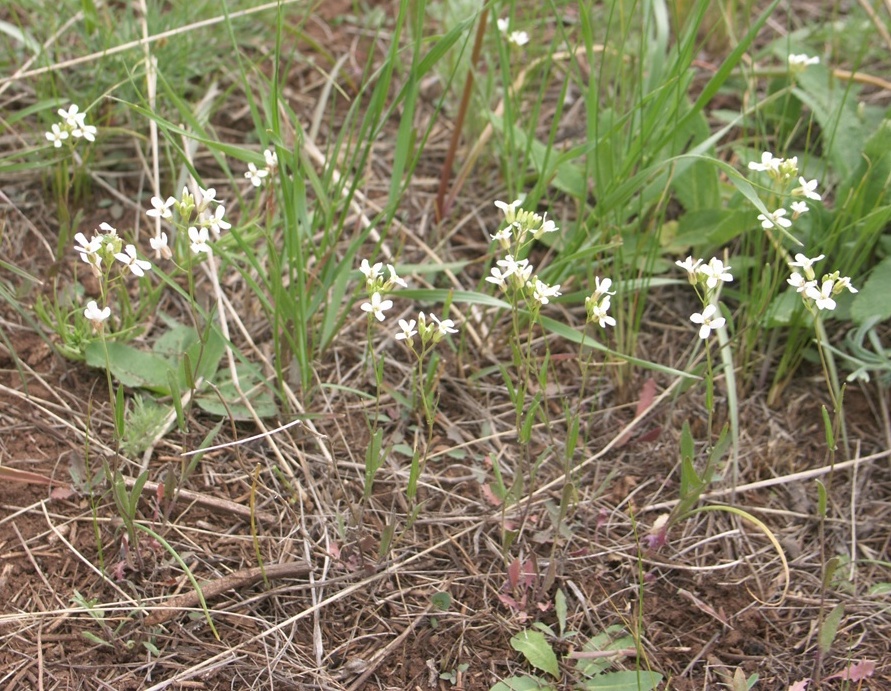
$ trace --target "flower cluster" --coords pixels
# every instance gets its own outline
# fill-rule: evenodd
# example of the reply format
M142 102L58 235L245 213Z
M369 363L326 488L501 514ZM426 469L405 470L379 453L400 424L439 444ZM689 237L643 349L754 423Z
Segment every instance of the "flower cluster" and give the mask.
M61 109L57 111L63 121L52 125L51 130L45 133L45 137L55 148L60 148L64 140L74 140L82 138L94 143L97 127L85 123L86 113L80 112L77 104L71 104L68 109Z
M764 172L785 190L794 183L796 176L799 184L788 192L793 197L802 197L815 201L821 201L822 197L817 191L818 183L817 179L809 180L799 174L797 157L786 159L774 157L771 152L766 151L762 153L760 161L747 163L749 169L758 172ZM799 199L791 203L792 215L789 219L787 209L781 207L768 214L759 214L757 218L761 223L762 227L767 230L774 228L784 230L790 227L793 221L809 210L805 201Z
M717 299L719 295L721 284L733 281L733 277L730 271L732 267L725 265L721 259L713 258L707 263L689 256L683 261L677 261L675 264L687 272L689 284L693 285L703 305L702 312L691 315L690 320L694 323L700 325L699 334L700 339L707 339L712 330L722 328L726 322L725 318L720 315Z
M369 297L369 301L362 304L360 308L380 321L385 321L385 311L393 307L393 300L383 299L383 293L391 291L397 286L406 288L408 283L398 275L395 268L392 264L387 264L386 276L381 261L371 265L367 259L363 259L359 269L366 279L366 291Z
M802 270L803 274L798 271L793 271L787 281L801 296L808 309L813 312L814 307L819 310L834 310L836 306L835 297L847 289L850 293L858 293L857 289L852 285L850 277L840 277L840 272L836 271L822 276L821 280L817 281L813 265L824 258L824 254L811 259L800 253L795 255L795 260L789 263L790 268Z
M248 171L244 172L244 177L249 180L254 187L260 187L266 178L273 175L278 165L277 153L274 150L268 149L264 151L266 164L266 168L259 168L253 163L248 163Z
M499 18L497 21L497 26L500 32L507 37L507 40L517 46L522 46L528 43L530 39L528 33L524 31L509 31L509 20L505 18Z
M223 230L228 230L232 225L225 220L225 207L216 197L216 192L214 188L204 189L199 187L197 197L190 192L188 187L184 187L180 200L169 196L165 201L156 196L151 198L151 208L146 211L146 215L153 218L170 221L179 229L187 233L190 249L193 255L213 253L209 240L218 238ZM166 232L161 231L159 226L157 234L149 240L157 258L170 259L172 255Z
M585 302L587 317L587 322L592 323L597 322L600 327L615 326L616 322L614 318L608 314L610 306L611 296L615 295L615 291L609 291L612 284L611 279L606 278L601 281L600 277L595 277L595 290L591 296L586 297Z
M83 233L76 233L75 238L75 250L84 262L88 264L94 276L102 279L103 285L107 285L112 267L116 262L121 265L119 275L124 276L130 274L141 277L152 268L151 262L138 258L136 247L132 244L125 244L122 238L117 234L117 230L108 223L104 222L100 224L99 230L88 239ZM93 323L94 328L98 330L111 313L108 305L100 309L96 301L89 301L83 315ZM108 292L103 289L103 296Z
M495 205L504 213L506 225L489 238L493 241L498 242L502 249L508 252L504 258L496 260L496 266L490 270L490 275L484 280L512 293L525 292L539 306L548 304L550 299L561 296L560 285L549 285L533 273L534 268L527 259L515 258L529 243L547 234L555 232L559 229L554 221L547 218L547 214L541 215L521 208L522 200L518 199L511 203L496 201Z
M423 312L419 312L417 321L413 319L409 320L400 319L398 323L400 331L395 335L395 339L405 341L413 350L413 336L420 335L422 349L438 344L446 335L459 332L452 319L440 319L431 313L427 315Z

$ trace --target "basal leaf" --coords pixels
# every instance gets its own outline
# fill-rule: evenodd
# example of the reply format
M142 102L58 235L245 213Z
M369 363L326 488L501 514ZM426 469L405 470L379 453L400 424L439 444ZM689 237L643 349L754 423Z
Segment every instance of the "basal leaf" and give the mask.
M524 655L529 663L534 667L559 679L559 667L557 657L543 633L533 630L525 630L512 637L510 643L513 648Z

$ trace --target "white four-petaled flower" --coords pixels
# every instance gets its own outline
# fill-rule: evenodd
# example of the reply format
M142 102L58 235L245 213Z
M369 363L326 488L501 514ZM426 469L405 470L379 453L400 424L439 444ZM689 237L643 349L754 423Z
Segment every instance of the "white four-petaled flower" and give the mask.
M54 147L59 148L62 146L62 141L69 138L69 132L60 128L58 124L53 124L50 132L46 132L45 135L48 140L53 143Z
M248 163L248 170L244 175L245 178L249 179L254 187L260 187L264 179L268 174L268 170L264 169L258 169L254 163Z
M763 214L759 214L757 218L760 221L763 228L768 229L775 227L789 228L792 224L791 220L784 218L787 212L785 208L779 208L767 216Z
M155 253L156 259L170 259L172 256L172 252L168 245L168 238L166 232L162 232L158 235L149 239L150 245Z
M101 309L98 306L96 300L92 300L87 303L87 307L84 311L84 316L93 323L96 328L110 316L111 311L109 307L107 306Z
M803 177L799 177L799 182L800 186L792 190L791 194L795 196L804 196L809 199L816 201L821 201L822 197L816 190L819 182L815 179L808 181Z
M724 265L722 260L713 257L708 264L698 266L696 270L698 273L706 278L706 284L709 289L714 289L717 285L719 281L724 282L730 282L734 279L729 272L732 267Z
M188 229L189 237L193 254L197 254L202 253L211 254L212 252L210 245L208 244L209 236L207 227L197 228L193 226Z
M709 304L703 309L702 313L695 313L691 315L690 320L695 323L700 325L699 336L702 339L706 339L712 330L718 329L724 326L726 321L724 317L714 317L717 312L717 307L713 304Z
M418 333L415 329L416 323L415 319L408 320L400 319L398 322L401 331L395 335L395 340L407 340L411 341L412 337Z
M176 203L176 199L170 196L166 200L162 200L158 197L153 196L150 201L153 208L146 211L147 216L158 218L167 219L172 217L171 207Z
M127 244L123 252L115 254L115 258L126 266L135 276L144 276L144 272L151 269L151 263L147 261L139 259L136 254L136 247L132 244Z
M834 310L836 306L836 302L833 298L833 289L835 285L834 280L824 280L818 290L816 286L816 282L813 282L805 288L805 295L809 298L815 301L816 306L821 310Z
M364 311L374 316L379 321L384 321L385 317L384 311L391 309L393 305L392 300L384 300L379 292L376 292L372 294L370 302L366 302L360 305L360 308Z

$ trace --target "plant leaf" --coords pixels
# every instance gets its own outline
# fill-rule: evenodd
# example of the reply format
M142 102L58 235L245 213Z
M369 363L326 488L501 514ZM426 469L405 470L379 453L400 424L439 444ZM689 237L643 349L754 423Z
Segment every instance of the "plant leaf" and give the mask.
M556 655L542 632L531 630L525 630L512 637L510 641L511 647L524 655L527 660L532 666L559 679L559 667Z
M645 670L638 671L625 671L613 672L600 675L584 683L581 688L588 690L607 691L651 691L659 685L663 678L661 674Z

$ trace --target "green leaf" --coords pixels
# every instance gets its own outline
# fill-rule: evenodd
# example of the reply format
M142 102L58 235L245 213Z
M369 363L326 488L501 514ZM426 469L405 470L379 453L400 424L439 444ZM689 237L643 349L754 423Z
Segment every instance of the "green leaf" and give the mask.
M89 366L103 369L107 366L114 378L124 385L131 388L144 388L163 395L169 395L167 373L173 366L168 360L155 354L144 352L125 344L114 342L107 342L108 356L107 362L105 347L102 342L93 342L88 345L85 352L86 361Z
M661 674L645 670L638 671L621 671L602 674L582 684L581 688L586 690L609 691L651 691L659 685L663 678Z
M504 680L491 687L490 691L554 691L554 686L548 682L532 676L516 676Z
M215 416L226 417L230 415L236 420L252 420L253 417L247 405L243 402L226 368L218 373L217 380L223 380L216 384L217 392L207 391L195 397L195 401L203 410ZM268 391L257 367L247 362L235 366L239 381L239 385L259 418L272 418L279 412L272 394Z
M885 257L872 271L870 276L854 299L851 311L852 318L859 324L875 318L883 322L891 316L891 257Z
M559 679L559 667L556 655L542 632L531 630L525 630L512 637L510 641L511 647L523 654L527 661L534 667Z
M839 603L824 619L819 638L819 647L824 654L828 653L836 636L844 611L844 603Z
M439 611L446 611L450 608L452 599L448 592L441 591L434 594L431 598L431 603L434 608Z
M566 633L567 613L567 606L566 597L562 589L558 589L555 598L555 610L558 621L560 635L561 637Z

